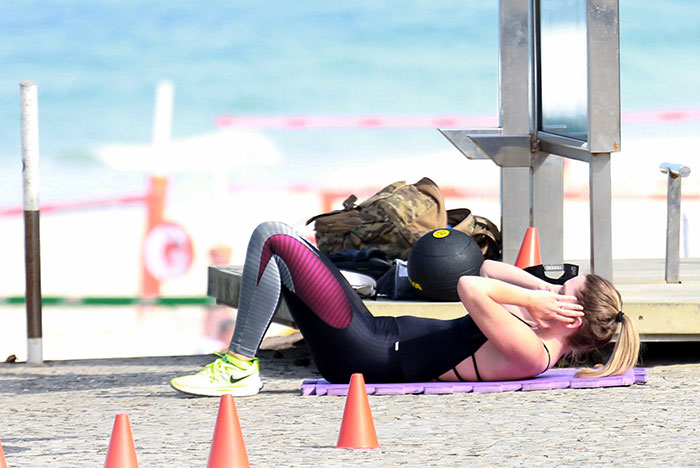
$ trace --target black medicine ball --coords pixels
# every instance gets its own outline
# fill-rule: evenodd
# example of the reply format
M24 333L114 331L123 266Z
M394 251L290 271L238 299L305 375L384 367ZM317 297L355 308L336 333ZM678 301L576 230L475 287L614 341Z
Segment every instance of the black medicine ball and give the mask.
M407 263L408 275L412 286L420 291L421 295L436 301L458 301L457 284L460 277L466 275L478 275L484 258L478 244L468 235L460 231L449 229L437 229L426 234L415 243L410 252Z

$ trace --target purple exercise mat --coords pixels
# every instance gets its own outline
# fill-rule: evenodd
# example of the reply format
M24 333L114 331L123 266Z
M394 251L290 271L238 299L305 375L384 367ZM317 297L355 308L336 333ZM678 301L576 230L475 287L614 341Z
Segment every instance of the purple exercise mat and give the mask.
M551 369L531 379L515 381L493 382L437 382L365 384L367 394L381 395L404 394L439 394L481 392L525 391L534 390L547 390L569 388L586 388L630 386L636 383L646 383L648 379L648 371L643 368L635 368L622 375L598 378L578 378L574 376L578 369L570 369ZM346 395L348 390L348 384L332 384L324 379L309 379L302 383L302 395Z

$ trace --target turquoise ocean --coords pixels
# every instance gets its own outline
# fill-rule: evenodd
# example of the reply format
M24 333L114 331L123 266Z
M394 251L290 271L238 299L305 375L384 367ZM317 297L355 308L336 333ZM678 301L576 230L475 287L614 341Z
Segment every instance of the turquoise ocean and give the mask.
M19 81L32 79L39 89L40 141L44 201L92 194L98 182L103 192L108 179L118 179L114 192L143 185L142 174L111 174L95 156L100 147L112 144L148 144L151 138L155 84L169 79L176 88L172 137L183 138L215 130L214 122L219 115L495 115L497 111L497 38L498 2L493 0L431 1L423 0L328 2L315 0L254 2L237 0L208 2L119 0L0 1L0 207L21 203ZM624 112L700 107L700 4L694 0L646 1L621 0L621 98ZM450 145L433 130L343 130L296 132L265 130L281 149L285 161L279 176L302 181L313 177L313 167L326 162L348 161L443 149Z

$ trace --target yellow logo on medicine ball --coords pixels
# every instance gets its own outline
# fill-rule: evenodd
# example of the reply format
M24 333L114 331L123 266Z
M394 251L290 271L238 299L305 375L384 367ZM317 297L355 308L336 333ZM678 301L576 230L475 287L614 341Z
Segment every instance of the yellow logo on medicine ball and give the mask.
M413 281L409 278L408 279L409 281L412 286L416 289L422 291L422 288L420 284Z
M446 229L441 229L433 232L433 237L440 239L441 238L447 237L450 233L450 231Z

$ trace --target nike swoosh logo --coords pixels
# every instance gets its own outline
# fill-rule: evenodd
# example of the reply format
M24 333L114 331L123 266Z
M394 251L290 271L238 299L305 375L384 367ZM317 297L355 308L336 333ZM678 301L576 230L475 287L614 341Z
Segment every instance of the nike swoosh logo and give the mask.
M231 384L235 384L240 382L250 377L251 377L252 374L250 374L243 377L236 379L235 380L233 376L230 376L230 380L229 378Z

